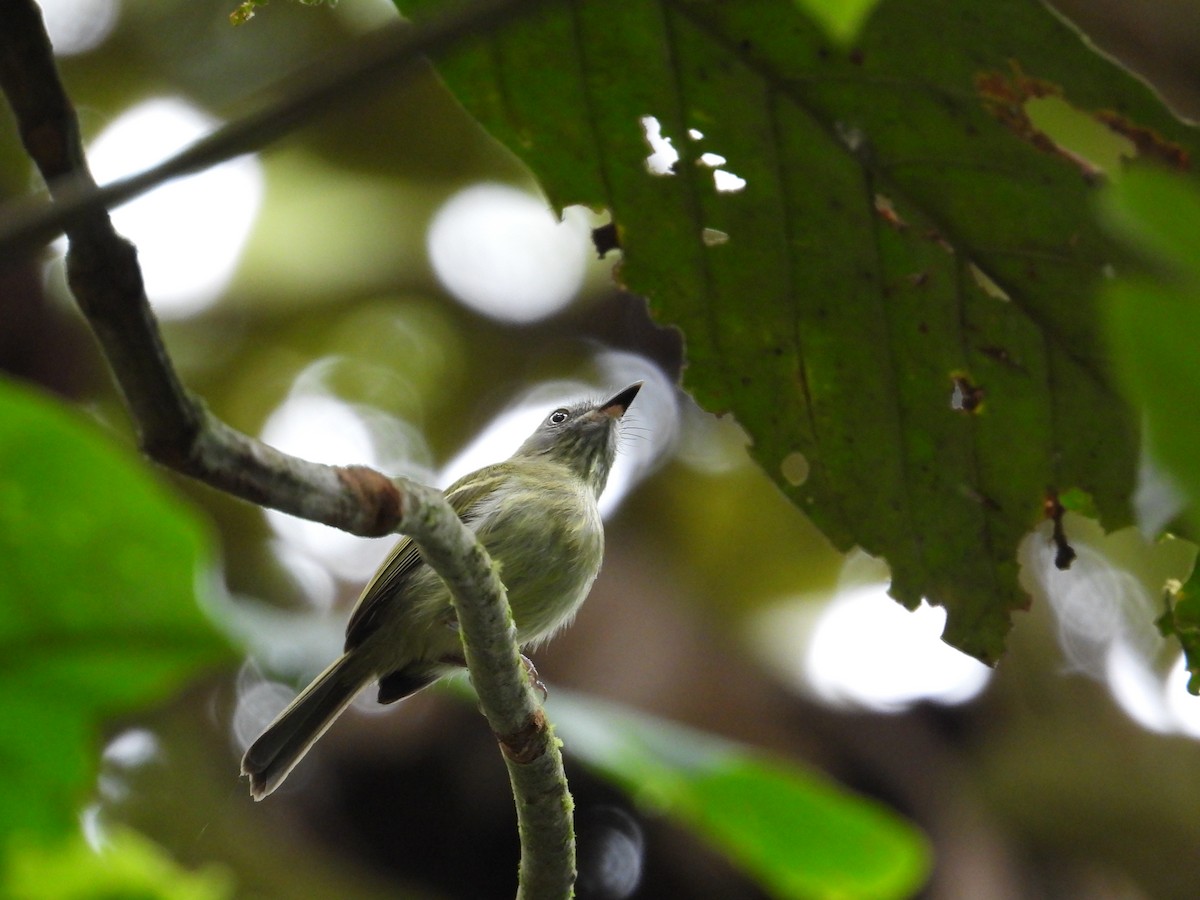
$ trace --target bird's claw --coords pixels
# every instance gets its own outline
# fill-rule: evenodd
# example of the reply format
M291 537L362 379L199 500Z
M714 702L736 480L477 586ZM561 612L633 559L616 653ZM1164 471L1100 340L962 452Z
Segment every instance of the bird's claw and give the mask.
M522 654L520 657L528 675L531 687L540 692L542 696L543 704L548 698L548 690L545 684L541 680L534 664L528 657Z

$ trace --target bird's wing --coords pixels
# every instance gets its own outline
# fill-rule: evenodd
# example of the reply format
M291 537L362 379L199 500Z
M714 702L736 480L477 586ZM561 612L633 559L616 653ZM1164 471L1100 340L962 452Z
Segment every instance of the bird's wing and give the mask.
M360 645L377 627L377 620L384 608L391 602L404 603L403 595L407 582L424 562L415 543L406 536L397 543L361 594L347 624L345 648L347 652ZM465 524L471 525L481 501L493 493L503 478L503 471L500 464L484 468L456 482L445 493L446 499Z

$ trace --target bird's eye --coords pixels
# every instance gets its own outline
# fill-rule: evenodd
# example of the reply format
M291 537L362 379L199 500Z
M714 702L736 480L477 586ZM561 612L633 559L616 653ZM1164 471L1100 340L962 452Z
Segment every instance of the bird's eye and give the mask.
M551 413L548 419L550 424L558 425L563 423L568 419L569 415L568 409L561 408Z

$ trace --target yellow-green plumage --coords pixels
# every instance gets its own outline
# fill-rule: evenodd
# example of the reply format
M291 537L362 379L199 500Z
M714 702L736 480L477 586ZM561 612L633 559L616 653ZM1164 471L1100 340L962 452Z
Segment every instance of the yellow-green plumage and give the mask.
M572 620L595 580L603 555L603 525L596 505L615 455L618 423L640 387L639 382L602 404L580 404L555 410L510 459L466 475L446 491L447 500L488 551L506 587L520 645L538 645ZM365 684L379 679L379 702L390 703L418 690L462 664L462 648L447 587L423 561L413 542L402 538L364 590L348 622L345 653L306 688L246 752L241 771L250 776L252 795L259 800L274 790Z

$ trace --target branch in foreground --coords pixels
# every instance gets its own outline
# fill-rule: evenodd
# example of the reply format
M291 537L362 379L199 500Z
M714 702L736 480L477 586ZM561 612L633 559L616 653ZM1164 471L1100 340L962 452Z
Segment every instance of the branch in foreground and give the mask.
M117 234L99 200L80 142L77 118L60 81L40 13L32 0L0 0L0 83L14 111L24 145L42 173L56 202L73 182L92 198L67 214L68 281L108 360L139 431L141 446L152 459L236 496L366 536L398 530L410 535L450 589L466 647L467 661L485 714L504 752L516 798L522 848L520 898L570 897L575 875L571 806L558 745L533 695L520 660L505 591L485 551L439 492L405 480L393 482L371 469L327 467L288 456L225 425L182 385L167 354L147 299L134 246ZM323 105L336 90L330 90L323 101L281 108L234 132L243 139L265 140L262 121L268 121L275 135L295 126L299 113ZM518 7L521 3L510 0L483 7L491 11ZM488 19L466 20L473 29ZM405 62L416 57L407 47Z
M483 711L503 752L516 804L521 847L518 900L571 897L576 875L572 800L568 790L559 743L534 695L517 650L515 628L501 581L487 554L471 532L454 513L440 492L397 478L405 499L401 529L417 543L425 560L449 586L463 638L468 668Z
M97 206L75 215L66 229L69 240L67 267L69 284L108 361L139 434L139 442L147 457L240 498L367 537L392 533L400 512L395 487L384 475L362 467L341 468L317 464L284 454L221 423L183 386L169 358L147 298L135 248L115 231L106 210ZM79 184L94 192L96 187L85 158L76 115L62 85L38 8L31 0L0 0L0 84L16 117L23 143L55 198L69 184Z
M35 159L50 185L54 203L23 206L8 210L0 224L0 249L6 254L50 242L86 216L119 206L171 179L198 172L263 147L344 101L345 96L360 97L411 71L429 57L436 57L476 35L485 34L548 0L480 0L413 27L399 23L376 30L300 72L288 76L263 95L272 98L247 115L229 123L171 157L139 173L98 188L82 161L68 152L61 157L66 165L44 167L46 157L25 141L30 155ZM32 60L19 55L25 29L17 27L12 34L0 37L0 76L8 92L8 70L17 77L29 72L27 88L51 85L33 76ZM47 135L53 144L64 145L56 118L65 110L55 105L54 90L41 93L39 106L51 112ZM0 20L15 19L25 0L0 0ZM42 70L57 85L57 74ZM24 137L26 119L18 112Z

